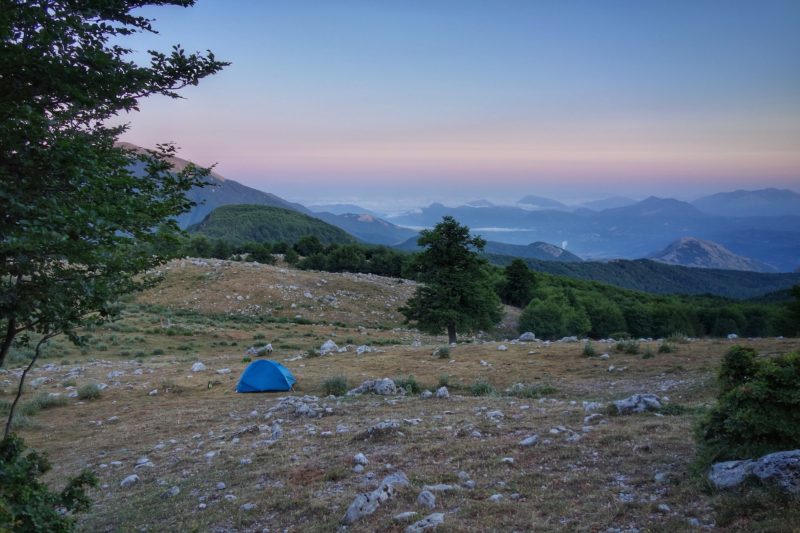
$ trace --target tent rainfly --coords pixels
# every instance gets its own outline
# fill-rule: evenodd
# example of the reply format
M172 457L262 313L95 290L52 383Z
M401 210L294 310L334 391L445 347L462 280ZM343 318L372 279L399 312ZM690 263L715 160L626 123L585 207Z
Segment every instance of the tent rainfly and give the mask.
M254 392L289 391L297 380L289 370L279 363L271 360L259 360L251 363L243 372L237 385L236 391L240 393Z

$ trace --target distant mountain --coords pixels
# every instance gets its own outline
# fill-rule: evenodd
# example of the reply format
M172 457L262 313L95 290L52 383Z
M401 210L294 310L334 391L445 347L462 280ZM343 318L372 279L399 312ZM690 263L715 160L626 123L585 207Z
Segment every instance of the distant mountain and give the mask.
M375 212L354 204L348 204L323 204L307 205L308 209L315 213L330 213L335 215L354 214L360 215L361 214L367 214L376 217L380 217L381 215Z
M574 254L556 246L543 242L537 242L523 246L491 241L487 241L483 253L491 255L501 255L529 259L536 259L545 261L568 262L582 262L583 260ZM417 236L415 236L393 247L399 250L413 252L421 249L417 244Z
M787 189L767 188L753 191L741 190L715 194L695 200L692 204L699 209L705 212L718 215L736 217L795 215L800 213L800 194Z
M280 241L292 244L305 235L314 235L324 244L338 243L343 244L356 242L355 238L343 230L311 216L286 209L268 206L267 205L226 205L217 208L206 216L202 221L187 228L187 232L203 234L208 237L224 239L232 243L238 243L250 241L261 242L275 242Z
M613 197L581 203L578 207L588 209L595 211L599 211L627 206L636 203L636 201L626 197L618 196Z
M647 258L664 263L700 268L706 268L760 272L775 272L774 268L762 262L735 254L720 244L710 241L697 239L692 237L683 237L675 241L659 252L652 254Z
M568 206L558 201L549 198L532 195L528 195L518 200L518 203L538 209L568 209Z
M493 203L487 200L483 199L478 199L480 200L474 200L466 203L465 206L472 207L494 207Z
M607 209L601 212L601 215L606 218L613 217L619 218L624 217L641 217L658 218L662 220L689 219L697 219L705 217L706 215L689 203L669 198L662 198L651 196L644 200L633 204L617 208Z
M633 260L618 260L607 262L561 262L524 259L530 268L534 271L584 280L595 281L623 288L659 294L686 294L695 295L708 294L738 299L747 299L786 289L800 282L800 273L767 273L695 268L671 265L645 259ZM488 260L499 266L507 266L515 258L502 255L490 255Z
M272 206L291 210L307 214L312 214L309 210L299 204L289 202L273 194L261 191L244 185L236 181L225 178L216 172L212 172L206 179L207 185L203 187L194 187L185 196L197 204L188 212L177 217L177 221L180 227L184 229L193 224L200 222L212 211L219 206L234 204L248 204ZM179 171L186 167L191 162L178 157L173 157L168 160L173 164L173 170ZM117 143L127 148L139 151L144 151L141 147L128 143Z
M319 219L344 230L365 242L373 244L390 245L395 245L417 235L417 231L397 226L387 221L369 214L335 214L323 212L313 214Z

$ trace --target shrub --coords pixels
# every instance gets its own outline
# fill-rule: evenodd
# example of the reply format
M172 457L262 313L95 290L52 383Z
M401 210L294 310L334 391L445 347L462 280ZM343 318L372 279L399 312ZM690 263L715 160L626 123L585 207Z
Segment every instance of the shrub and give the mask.
M77 391L79 399L84 400L93 400L101 398L101 391L99 387L95 384L87 384L80 387Z
M485 380L477 380L470 386L469 391L471 395L476 396L484 396L494 394L495 390L493 386Z
M557 389L549 385L525 385L521 383L517 383L508 390L509 395L512 396L522 398L539 398L545 395L557 392Z
M313 358L320 357L321 353L316 350L317 349L311 348L307 350L307 354L306 357L311 358Z
M753 458L772 452L800 448L800 351L771 358L757 359L754 349L735 346L725 355L719 373L720 394L717 403L698 426L697 435L699 442L699 461L702 466L721 460Z
M67 397L53 395L46 393L40 393L29 401L25 402L20 405L19 414L26 416L33 416L42 410L67 405L68 401Z
M642 355L642 359L650 359L656 356L653 352L650 347L647 347Z
M610 334L610 338L618 340L627 340L631 338L631 337L630 333L622 331L618 331L620 332L615 332Z
M51 467L46 457L27 448L23 440L12 434L0 442L0 531L31 532L45 531L52 532L69 532L74 530L74 520L73 513L86 510L90 503L85 491L85 487L93 487L97 485L97 479L91 472L85 471L75 478L70 479L62 492L58 493L51 490L37 479L49 471Z
M244 356L242 359L242 363L249 363L253 360L248 356Z
M266 338L265 334L261 333L258 333L253 336L254 341L255 340L261 340Z
M639 341L630 340L626 340L617 343L615 347L616 351L622 352L633 355L638 354L640 349Z
M152 351L152 355L157 356L162 355L166 354L165 353L164 349L161 348L157 348Z
M436 354L438 358L443 359L449 359L450 357L450 350L449 346L441 346L436 350Z
M587 341L584 345L582 353L584 357L594 357L597 355L594 347L591 341Z
M394 379L395 385L402 388L406 390L406 392L412 394L416 394L420 393L422 389L416 380L413 375L409 375L405 378L401 377Z
M659 345L658 352L659 353L671 353L675 352L675 347L671 344L665 341L661 341L663 342Z
M451 376L447 374L443 374L438 377L438 387L450 387L450 378Z
M346 394L347 390L347 379L343 376L335 376L324 381L322 385L325 396L326 395L342 396Z

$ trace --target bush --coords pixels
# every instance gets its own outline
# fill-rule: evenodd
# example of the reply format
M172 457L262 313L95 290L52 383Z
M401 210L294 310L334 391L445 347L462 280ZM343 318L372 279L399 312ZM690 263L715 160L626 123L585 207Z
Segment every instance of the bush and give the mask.
M450 350L449 346L442 346L437 349L436 352L437 357L441 359L449 359L450 357Z
M676 350L674 346L665 341L661 341L663 342L659 345L658 352L659 353L672 353Z
M0 531L31 532L45 531L59 533L74 531L74 520L73 513L84 511L89 507L89 500L85 492L85 487L93 487L97 485L97 479L91 472L85 471L75 478L70 479L62 492L53 492L36 478L48 472L51 467L46 457L28 449L20 437L13 435L0 441Z
M33 416L42 410L67 405L68 401L67 397L51 395L48 393L41 393L28 401L21 404L18 413L27 416Z
M347 379L343 376L337 376L325 380L322 385L325 396L326 395L342 396L346 394L347 390Z
M597 355L594 347L591 341L587 341L584 345L582 353L584 357L594 357Z
M152 355L157 356L162 355L166 354L165 353L164 349L161 348L157 348L152 351Z
M642 355L642 359L650 359L656 356L653 352L650 347L647 347Z
M97 385L93 384L88 384L80 387L77 391L79 399L84 400L93 400L101 398L101 390Z
M451 387L450 382L450 378L451 376L447 374L443 374L438 377L438 387Z
M395 385L405 389L407 393L414 394L420 393L422 389L412 374L404 378L400 377L394 379Z
M253 360L248 356L244 356L242 359L242 363L249 363Z
M627 354L635 355L639 353L640 346L638 341L630 340L626 340L617 343L615 347L617 351L626 353Z
M474 396L482 396L491 395L495 393L494 387L485 380L478 380L471 385L469 389L470 394Z
M704 466L716 461L736 459L755 458L771 452L800 448L800 351L771 358L758 359L753 349L735 345L724 357L719 374L720 393L718 401L698 427L697 432L699 443L699 462Z

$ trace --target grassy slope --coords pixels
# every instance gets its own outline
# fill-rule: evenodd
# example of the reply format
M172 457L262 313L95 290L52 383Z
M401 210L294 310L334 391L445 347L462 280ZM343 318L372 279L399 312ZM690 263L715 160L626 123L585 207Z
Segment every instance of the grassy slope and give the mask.
M338 243L343 244L356 242L355 238L344 231L313 217L291 210L268 206L250 205L228 205L219 207L206 216L203 221L188 228L189 233L198 233L214 238L221 238L235 244L248 241L263 242L271 242L282 241L291 244L306 235L314 235L324 244Z
M80 530L219 531L259 531L263 528L296 531L333 531L355 495L371 487L365 476L351 472L353 454L363 451L377 480L398 469L409 475L412 485L349 531L403 531L391 516L409 510L429 514L414 502L424 484L459 483L457 472L466 471L477 487L437 494L437 512L445 512L445 531L603 531L610 528L668 531L691 531L690 518L724 531L790 531L800 529L800 507L752 487L739 494L710 493L691 477L692 426L715 394L713 376L728 341L703 341L675 345L678 351L649 358L615 352L610 345L596 344L597 352L609 351L611 361L582 357L582 344L509 344L507 351L499 351L495 342L465 344L452 348L450 361L430 356L432 349L446 340L403 329L397 311L415 285L369 276L298 271L279 267L209 261L205 264L186 261L167 264L165 282L129 303L121 321L89 331L89 344L83 354L60 338L42 363L56 363L55 369L37 368L29 378L45 376L51 380L25 396L65 391L65 384L109 383L100 400L70 403L37 413L21 434L34 446L49 453L56 467L48 479L55 487L87 465L98 471L104 487L93 492L94 507L80 518ZM238 395L232 391L244 366L243 352L255 342L272 342L273 358L285 364L298 378L298 394L324 395L324 380L341 374L353 387L365 379L414 375L423 387L432 388L445 378L452 388L449 400L423 399L412 395L390 402L375 396L321 400L334 410L328 417L309 419L286 413L264 418L282 394ZM673 416L608 417L583 435L583 401L608 401L639 392L667 395L685 408ZM290 360L330 338L340 345L369 344L381 351L357 357L353 351L325 357ZM516 382L553 388L545 400L511 397L501 392ZM363 430L384 419L401 420L401 431L381 439L363 440ZM749 341L761 353L780 353L800 348L797 339ZM156 467L136 470L142 481L128 490L118 483L134 471L135 460L146 455ZM477 381L489 382L500 395L471 397L468 387ZM275 418L280 418L284 435L276 444L263 445ZM541 437L539 445L523 449L517 442L534 432ZM233 439L236 430L260 424L268 429ZM209 368L194 374L188 370L199 359ZM485 414L500 409L505 417L493 423ZM161 496L173 485L181 490L176 497ZM252 512L239 509L247 501L257 504ZM498 504L488 500L493 494L504 495ZM671 507L667 513L656 510L661 502ZM298 314L310 323L291 323ZM503 457L514 457L514 465L503 464ZM569 431L550 434L559 425Z

